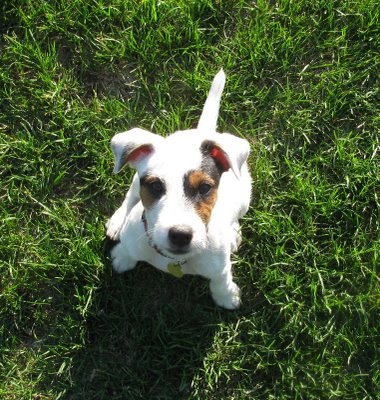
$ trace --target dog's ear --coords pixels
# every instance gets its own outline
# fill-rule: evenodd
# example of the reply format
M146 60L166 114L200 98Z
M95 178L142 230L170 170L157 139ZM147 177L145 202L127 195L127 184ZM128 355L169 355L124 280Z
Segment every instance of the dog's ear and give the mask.
M114 172L117 173L128 163L138 170L148 158L155 150L155 149L163 140L163 138L148 131L138 128L134 128L128 131L120 133L114 136L111 141L111 146L115 159L115 163Z
M227 133L217 134L213 140L204 140L201 146L202 153L211 156L221 172L225 172L231 168L236 177L239 179L241 175L241 168L242 166L249 156L250 148L248 141Z

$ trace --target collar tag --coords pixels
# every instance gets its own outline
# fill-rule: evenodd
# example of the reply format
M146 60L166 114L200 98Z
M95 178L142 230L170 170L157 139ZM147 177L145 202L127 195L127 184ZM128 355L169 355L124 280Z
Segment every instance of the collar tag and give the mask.
M177 278L182 278L184 274L183 272L180 264L173 263L169 263L167 267L167 269L168 273L169 273Z

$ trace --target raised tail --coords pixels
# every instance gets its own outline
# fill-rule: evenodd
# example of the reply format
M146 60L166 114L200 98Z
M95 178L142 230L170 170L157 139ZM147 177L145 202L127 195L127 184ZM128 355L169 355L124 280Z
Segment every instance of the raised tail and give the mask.
M216 132L217 122L221 97L224 88L226 77L224 72L222 68L214 78L207 98L205 103L203 109L200 119L198 123L198 129L203 131Z

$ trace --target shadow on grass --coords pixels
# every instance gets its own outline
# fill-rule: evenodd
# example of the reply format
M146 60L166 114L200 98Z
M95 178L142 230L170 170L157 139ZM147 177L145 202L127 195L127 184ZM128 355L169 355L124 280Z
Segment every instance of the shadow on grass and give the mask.
M86 332L86 344L74 357L71 372L71 386L64 395L63 399L162 399L187 398L191 392L194 376L202 367L205 356L212 345L216 327L220 323L238 319L237 313L222 310L214 305L210 295L207 282L199 277L186 277L179 279L161 273L150 266L142 264L133 270L121 275L110 274L110 264L106 261L106 275L97 293L87 321Z

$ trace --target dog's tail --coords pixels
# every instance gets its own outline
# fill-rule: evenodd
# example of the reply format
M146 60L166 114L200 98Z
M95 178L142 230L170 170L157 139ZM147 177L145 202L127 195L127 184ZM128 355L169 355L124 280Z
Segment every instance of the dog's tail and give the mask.
M226 77L224 72L222 68L214 78L207 98L205 103L203 109L197 128L200 130L205 130L215 132L217 126L217 122L221 97L224 88Z

